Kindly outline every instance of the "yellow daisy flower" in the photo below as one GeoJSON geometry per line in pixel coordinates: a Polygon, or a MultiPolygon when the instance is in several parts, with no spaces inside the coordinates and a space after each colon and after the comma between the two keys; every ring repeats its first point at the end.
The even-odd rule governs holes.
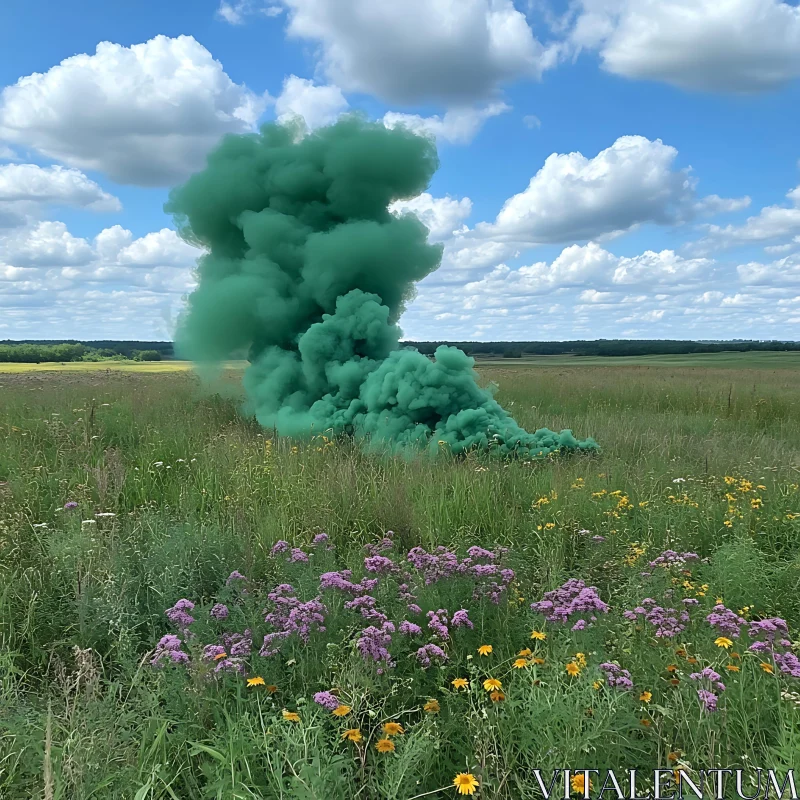
{"type": "Polygon", "coordinates": [[[530,637],[532,639],[538,640],[542,641],[546,639],[546,633],[533,630],[530,637]]]}
{"type": "Polygon", "coordinates": [[[496,703],[501,702],[505,700],[505,696],[503,692],[499,691],[494,691],[490,693],[490,698],[492,702],[496,703]]]}
{"type": "Polygon", "coordinates": [[[478,653],[482,656],[486,656],[490,655],[493,651],[492,645],[481,645],[478,649],[478,653]]]}
{"type": "Polygon", "coordinates": [[[652,700],[652,695],[650,691],[645,691],[640,694],[639,700],[643,702],[648,703],[652,700]]]}
{"type": "Polygon", "coordinates": [[[341,737],[343,740],[346,739],[352,742],[357,743],[362,741],[363,737],[361,731],[357,728],[349,729],[343,732],[341,737]]]}
{"type": "Polygon", "coordinates": [[[352,708],[346,705],[340,705],[332,711],[332,714],[337,717],[343,717],[347,715],[351,712],[352,708]]]}
{"type": "Polygon", "coordinates": [[[579,666],[574,662],[570,662],[564,667],[569,675],[574,677],[578,675],[581,671],[579,666]]]}
{"type": "Polygon", "coordinates": [[[486,691],[490,691],[502,689],[502,685],[501,681],[497,679],[489,678],[484,681],[483,686],[486,691]]]}
{"type": "Polygon", "coordinates": [[[290,712],[284,709],[282,712],[283,719],[287,721],[291,722],[300,723],[300,717],[298,713],[294,712],[290,712]]]}
{"type": "Polygon", "coordinates": [[[465,795],[473,795],[480,784],[475,777],[475,776],[470,773],[458,773],[453,780],[453,784],[457,789],[458,794],[465,795]]]}
{"type": "Polygon", "coordinates": [[[525,649],[520,650],[518,654],[518,656],[525,657],[531,656],[532,655],[532,651],[528,648],[523,648],[525,649]]]}
{"type": "Polygon", "coordinates": [[[375,746],[377,751],[383,753],[393,752],[395,749],[395,745],[390,739],[386,738],[382,738],[377,741],[375,746]]]}
{"type": "Polygon", "coordinates": [[[386,722],[382,727],[382,729],[387,736],[404,735],[404,730],[400,724],[396,722],[386,722]]]}
{"type": "Polygon", "coordinates": [[[769,674],[773,674],[774,670],[771,664],[766,662],[762,662],[760,665],[761,669],[765,672],[769,674]]]}
{"type": "Polygon", "coordinates": [[[717,638],[714,642],[717,646],[722,648],[729,649],[733,645],[733,641],[726,637],[722,636],[717,638]]]}
{"type": "Polygon", "coordinates": [[[521,669],[527,667],[530,663],[527,659],[523,658],[519,658],[514,661],[512,666],[517,669],[521,669]]]}
{"type": "Polygon", "coordinates": [[[460,689],[468,687],[468,680],[464,678],[455,678],[451,683],[455,689],[460,689]]]}
{"type": "Polygon", "coordinates": [[[434,714],[439,713],[440,709],[440,703],[435,699],[431,699],[423,706],[423,710],[428,713],[434,714]]]}
{"type": "Polygon", "coordinates": [[[247,679],[247,686],[249,687],[258,686],[262,686],[266,684],[263,678],[259,676],[255,676],[247,679]]]}

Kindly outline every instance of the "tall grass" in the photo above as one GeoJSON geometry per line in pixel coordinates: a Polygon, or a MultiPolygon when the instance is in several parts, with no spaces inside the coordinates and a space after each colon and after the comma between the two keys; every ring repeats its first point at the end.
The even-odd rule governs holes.
{"type": "MultiPolygon", "coordinates": [[[[456,770],[480,769],[482,797],[530,797],[530,769],[566,765],[664,763],[678,719],[663,719],[643,736],[633,709],[612,694],[601,701],[589,682],[578,689],[561,677],[545,693],[530,684],[499,714],[469,700],[415,726],[392,760],[373,773],[340,745],[319,713],[302,726],[281,725],[265,697],[256,700],[234,684],[213,696],[148,666],[147,653],[167,630],[163,611],[182,596],[210,603],[233,568],[257,582],[276,578],[268,552],[277,539],[305,543],[314,532],[328,532],[343,563],[357,564],[363,546],[391,528],[400,549],[506,545],[515,553],[518,590],[528,601],[513,608],[497,641],[525,635],[527,603],[570,577],[582,577],[619,602],[636,601],[632,552],[641,563],[666,548],[695,551],[705,559],[704,578],[732,609],[745,606],[800,626],[800,400],[797,371],[731,368],[486,366],[480,378],[499,384],[498,398],[527,429],[571,427],[578,437],[593,435],[604,449],[596,456],[501,463],[487,456],[401,459],[366,455],[347,442],[278,440],[238,413],[238,375],[227,374],[209,395],[190,374],[42,373],[0,376],[0,798],[82,798],[409,797],[446,786],[456,770]],[[724,475],[753,484],[730,509],[724,475]],[[607,538],[600,547],[584,531],[607,538]],[[67,500],[79,503],[74,512],[62,510],[67,500]]],[[[777,682],[757,674],[726,719],[725,745],[694,706],[685,708],[687,767],[748,754],[766,766],[797,761],[799,698],[781,697],[777,682]],[[764,695],[754,705],[751,686],[764,695]]],[[[571,659],[576,642],[553,642],[553,658],[571,659]]],[[[608,645],[599,635],[581,645],[604,653],[608,645]]]]}

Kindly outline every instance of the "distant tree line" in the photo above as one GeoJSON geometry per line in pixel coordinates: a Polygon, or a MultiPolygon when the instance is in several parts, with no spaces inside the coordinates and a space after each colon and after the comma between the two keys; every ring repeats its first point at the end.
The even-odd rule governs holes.
{"type": "Polygon", "coordinates": [[[172,343],[158,342],[125,342],[103,341],[89,342],[65,341],[0,341],[0,362],[33,363],[118,360],[157,361],[173,355],[172,343]]]}
{"type": "Polygon", "coordinates": [[[651,355],[759,351],[800,351],[800,342],[738,340],[721,342],[709,342],[666,340],[597,340],[592,341],[538,342],[411,342],[405,343],[428,355],[433,354],[438,346],[445,345],[455,346],[471,356],[488,357],[520,358],[526,355],[621,356],[638,356],[651,355]]]}
{"type": "MultiPolygon", "coordinates": [[[[631,340],[596,340],[591,341],[537,342],[406,342],[424,354],[432,355],[439,346],[448,345],[457,347],[469,355],[477,357],[518,358],[529,355],[622,356],[760,351],[800,351],[800,342],[735,340],[729,341],[631,340]]],[[[122,341],[106,340],[82,341],[46,340],[10,341],[0,342],[0,362],[23,362],[27,363],[116,360],[156,361],[174,357],[173,343],[169,342],[122,341]]]]}

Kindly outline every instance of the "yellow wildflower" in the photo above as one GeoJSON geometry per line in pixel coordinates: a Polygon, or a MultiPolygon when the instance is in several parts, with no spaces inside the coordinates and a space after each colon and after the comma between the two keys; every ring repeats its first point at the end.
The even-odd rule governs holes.
{"type": "Polygon", "coordinates": [[[722,636],[717,638],[714,642],[717,646],[722,648],[729,649],[733,645],[733,641],[726,637],[722,636]]]}
{"type": "Polygon", "coordinates": [[[300,721],[300,717],[298,713],[294,712],[290,712],[284,709],[282,712],[283,719],[290,722],[294,722],[299,723],[300,721]]]}
{"type": "Polygon", "coordinates": [[[264,679],[259,676],[254,677],[247,679],[247,686],[250,687],[257,686],[261,686],[265,685],[264,679]]]}
{"type": "Polygon", "coordinates": [[[490,655],[493,651],[492,645],[481,645],[478,649],[478,653],[482,656],[486,656],[490,655]]]}
{"type": "Polygon", "coordinates": [[[393,752],[395,749],[395,745],[390,739],[386,738],[382,738],[377,741],[375,746],[377,751],[383,753],[393,752]]]}
{"type": "Polygon", "coordinates": [[[387,736],[404,735],[404,730],[400,724],[396,722],[386,722],[382,727],[382,729],[387,736]]]}
{"type": "Polygon", "coordinates": [[[468,680],[464,678],[455,678],[451,683],[455,689],[460,689],[468,687],[468,680]]]}
{"type": "Polygon", "coordinates": [[[650,691],[645,691],[640,694],[639,700],[643,702],[648,703],[652,700],[652,695],[650,691]]]}
{"type": "Polygon", "coordinates": [[[423,706],[423,710],[427,713],[435,714],[440,712],[440,706],[439,702],[435,699],[431,699],[423,706]]]}
{"type": "Polygon", "coordinates": [[[581,670],[579,666],[573,660],[564,666],[566,670],[569,675],[574,677],[578,675],[581,670]]]}
{"type": "Polygon", "coordinates": [[[521,669],[527,667],[530,663],[527,659],[523,658],[519,658],[514,661],[512,666],[517,669],[521,669]]]}
{"type": "Polygon", "coordinates": [[[483,686],[486,692],[490,691],[502,689],[502,684],[500,680],[492,678],[484,680],[483,686]]]}
{"type": "Polygon", "coordinates": [[[352,728],[354,729],[349,729],[343,732],[341,738],[357,743],[361,741],[363,737],[361,731],[357,728],[352,728]]]}
{"type": "Polygon", "coordinates": [[[546,633],[534,630],[531,634],[530,638],[536,640],[542,641],[546,639],[546,633]]]}
{"type": "Polygon", "coordinates": [[[458,794],[465,795],[473,795],[479,785],[479,783],[471,773],[458,773],[453,780],[453,784],[457,789],[458,794]]]}
{"type": "Polygon", "coordinates": [[[340,705],[332,711],[332,714],[337,717],[343,717],[347,715],[351,712],[352,708],[346,705],[340,705]]]}

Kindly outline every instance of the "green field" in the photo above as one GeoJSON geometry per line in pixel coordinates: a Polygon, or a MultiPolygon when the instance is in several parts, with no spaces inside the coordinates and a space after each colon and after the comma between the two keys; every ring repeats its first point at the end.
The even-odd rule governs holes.
{"type": "Polygon", "coordinates": [[[669,768],[695,779],[704,768],[800,768],[800,680],[782,668],[800,645],[800,362],[799,354],[719,354],[632,359],[540,358],[478,364],[481,381],[499,385],[497,397],[529,431],[544,426],[598,439],[599,455],[504,461],[485,455],[403,458],[364,453],[351,440],[320,436],[307,443],[276,439],[240,412],[239,363],[205,390],[183,363],[42,365],[0,374],[0,799],[378,798],[456,797],[455,775],[474,775],[477,797],[510,800],[540,796],[532,769],[669,768]],[[364,657],[363,629],[383,623],[343,604],[353,596],[320,585],[320,574],[348,567],[353,579],[380,577],[372,593],[381,614],[420,625],[421,633],[390,633],[391,665],[364,657]],[[304,604],[322,598],[326,631],[310,623],[308,639],[289,633],[277,655],[258,655],[264,635],[280,628],[262,613],[280,605],[268,596],[278,584],[291,584],[304,604]],[[529,605],[573,578],[595,587],[609,610],[584,613],[586,629],[548,619],[529,605]],[[514,575],[491,602],[492,572],[411,566],[405,554],[418,545],[431,554],[442,545],[462,560],[471,546],[487,547],[514,575]],[[649,598],[690,617],[681,630],[658,632],[653,615],[622,616],[649,598]],[[788,622],[787,644],[752,650],[760,635],[751,625],[776,616],[788,622]],[[155,646],[165,635],[178,635],[189,663],[173,663],[155,646]],[[164,616],[183,597],[195,604],[185,628],[164,616]],[[706,619],[718,601],[741,623],[716,628],[706,619]],[[667,549],[699,556],[682,563],[647,566],[667,549]],[[449,638],[439,635],[426,613],[448,609],[449,638]],[[372,573],[364,560],[367,543],[391,561],[372,573]],[[426,666],[416,651],[433,642],[447,655],[426,666]],[[334,688],[342,718],[312,699],[334,688]],[[630,672],[632,688],[616,686],[608,662],[630,672]],[[279,540],[303,551],[309,563],[288,553],[270,554],[279,540]],[[452,622],[457,610],[467,610],[473,629],[452,622]],[[215,602],[230,609],[225,620],[208,616],[215,602]],[[712,692],[718,710],[709,710],[697,690],[712,692]],[[413,593],[420,615],[408,608],[402,592],[413,593]],[[323,531],[335,549],[311,543],[323,531]],[[234,569],[248,578],[225,585],[234,569]],[[399,723],[403,733],[383,730],[386,722],[399,723]],[[704,668],[715,670],[721,681],[701,676],[704,668]],[[379,550],[386,530],[395,544],[379,550]]]}

